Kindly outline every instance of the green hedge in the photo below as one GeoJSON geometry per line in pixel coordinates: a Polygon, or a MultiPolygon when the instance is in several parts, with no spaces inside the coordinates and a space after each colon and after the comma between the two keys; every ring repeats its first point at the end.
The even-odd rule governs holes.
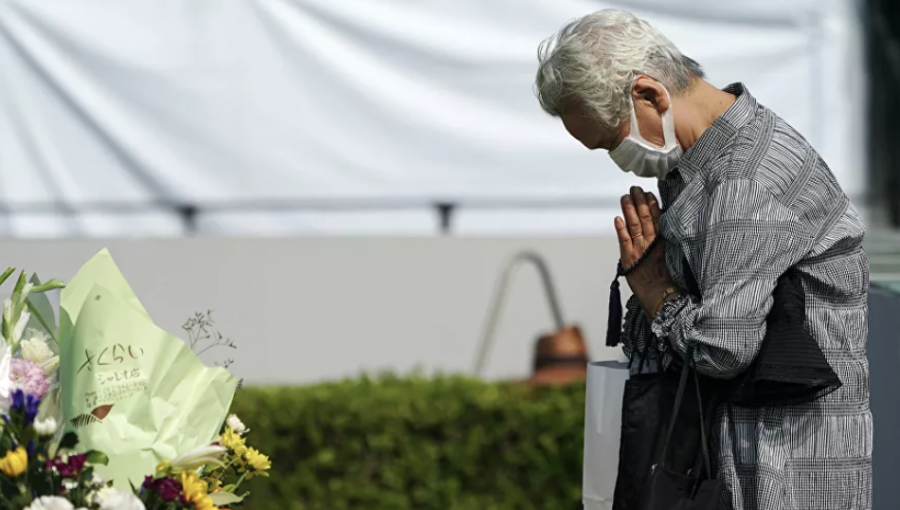
{"type": "Polygon", "coordinates": [[[250,481],[250,510],[361,510],[432,510],[580,509],[584,412],[584,386],[537,388],[512,383],[493,384],[460,377],[421,378],[384,376],[304,387],[272,388],[244,388],[236,395],[234,409],[251,430],[248,442],[273,458],[272,478],[250,481]]]}

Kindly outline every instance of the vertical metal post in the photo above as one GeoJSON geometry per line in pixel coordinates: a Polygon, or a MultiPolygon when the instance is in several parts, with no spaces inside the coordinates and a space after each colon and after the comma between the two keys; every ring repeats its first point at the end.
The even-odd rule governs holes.
{"type": "Polygon", "coordinates": [[[505,303],[509,288],[514,276],[519,268],[526,263],[533,265],[538,271],[554,323],[558,331],[566,327],[558,297],[548,266],[544,260],[538,253],[526,251],[517,254],[504,265],[488,314],[473,369],[473,374],[478,377],[482,376],[486,363],[488,354],[495,335],[499,320],[500,313],[505,303]]]}
{"type": "Polygon", "coordinates": [[[453,213],[455,212],[456,204],[452,203],[439,203],[434,204],[439,216],[441,234],[446,236],[451,234],[452,228],[453,213]]]}
{"type": "Polygon", "coordinates": [[[194,205],[188,204],[184,204],[178,207],[178,211],[181,217],[185,230],[187,236],[192,237],[196,235],[198,230],[197,223],[198,208],[194,205]]]}

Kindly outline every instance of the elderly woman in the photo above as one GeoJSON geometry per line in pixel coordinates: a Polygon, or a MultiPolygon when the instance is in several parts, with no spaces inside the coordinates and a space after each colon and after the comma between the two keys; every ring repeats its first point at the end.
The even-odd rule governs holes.
{"type": "Polygon", "coordinates": [[[663,212],[655,195],[634,187],[622,200],[623,217],[614,219],[624,267],[637,261],[658,235],[664,240],[626,277],[634,295],[628,303],[623,336],[628,351],[651,343],[665,362],[684,357],[691,346],[697,372],[716,379],[731,379],[746,371],[755,360],[763,340],[776,282],[789,268],[798,271],[806,297],[806,326],[844,386],[815,402],[781,407],[739,408],[717,414],[715,449],[719,479],[725,483],[724,507],[736,510],[860,510],[871,509],[872,418],[869,410],[868,369],[866,357],[868,266],[861,244],[865,229],[860,217],[819,155],[799,133],[760,103],[739,83],[721,90],[704,81],[703,70],[648,23],[624,11],[604,10],[571,22],[540,47],[536,89],[543,110],[560,118],[567,131],[587,148],[606,150],[621,170],[657,180],[663,212]],[[688,295],[684,261],[692,271],[700,296],[688,295]]]}

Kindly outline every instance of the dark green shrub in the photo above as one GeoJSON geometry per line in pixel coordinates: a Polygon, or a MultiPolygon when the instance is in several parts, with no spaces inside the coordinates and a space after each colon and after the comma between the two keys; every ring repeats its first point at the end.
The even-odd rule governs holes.
{"type": "Polygon", "coordinates": [[[580,509],[584,413],[584,387],[534,388],[518,383],[488,383],[461,377],[420,378],[384,376],[302,387],[240,389],[233,409],[252,430],[247,442],[272,457],[272,478],[250,481],[250,510],[395,510],[580,509]]]}

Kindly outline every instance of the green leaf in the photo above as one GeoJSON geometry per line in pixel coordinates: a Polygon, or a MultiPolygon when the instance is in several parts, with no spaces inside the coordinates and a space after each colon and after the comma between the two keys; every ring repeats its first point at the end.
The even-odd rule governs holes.
{"type": "MultiPolygon", "coordinates": [[[[40,293],[36,293],[34,289],[43,284],[37,274],[32,274],[29,282],[34,286],[28,297],[29,305],[33,308],[37,308],[44,319],[48,323],[52,326],[56,325],[55,314],[52,305],[47,297],[40,293]]],[[[29,323],[27,327],[37,329],[44,327],[33,318],[29,323]]]]}
{"type": "Polygon", "coordinates": [[[15,272],[15,268],[11,267],[10,267],[1,275],[0,276],[0,286],[2,286],[9,277],[15,272]]]}
{"type": "Polygon", "coordinates": [[[19,273],[20,274],[15,286],[11,297],[13,310],[12,317],[14,320],[18,321],[21,313],[25,305],[24,301],[27,297],[22,294],[25,286],[27,282],[26,278],[27,276],[24,270],[19,273]]]}
{"type": "Polygon", "coordinates": [[[13,296],[18,296],[23,290],[26,283],[26,271],[22,270],[16,283],[13,292],[13,296]]]}
{"type": "Polygon", "coordinates": [[[109,457],[102,452],[93,450],[86,453],[87,462],[93,465],[101,465],[106,466],[109,462],[109,457]]]}
{"type": "Polygon", "coordinates": [[[74,448],[79,442],[77,434],[73,432],[67,432],[63,437],[59,445],[59,449],[64,450],[70,450],[74,448]]]}
{"type": "Polygon", "coordinates": [[[218,507],[232,504],[239,503],[244,500],[243,496],[238,496],[233,493],[229,492],[221,491],[209,493],[209,496],[212,500],[213,504],[218,507]]]}
{"type": "Polygon", "coordinates": [[[47,292],[51,290],[60,289],[65,288],[65,283],[59,281],[54,279],[52,279],[45,283],[39,285],[35,285],[30,292],[38,294],[47,292]]]}
{"type": "MultiPolygon", "coordinates": [[[[30,312],[32,317],[40,324],[43,329],[50,337],[56,345],[58,352],[59,344],[56,334],[56,327],[44,317],[43,313],[37,305],[32,301],[31,297],[26,297],[26,307],[30,312]]],[[[52,309],[50,312],[52,318],[52,309]]]]}

